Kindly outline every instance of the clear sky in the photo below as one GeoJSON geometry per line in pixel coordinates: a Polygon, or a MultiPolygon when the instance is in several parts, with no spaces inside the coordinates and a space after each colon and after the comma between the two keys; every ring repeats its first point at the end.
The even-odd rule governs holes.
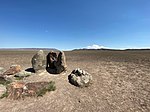
{"type": "Polygon", "coordinates": [[[42,48],[56,48],[64,50],[69,49],[97,46],[102,46],[112,48],[150,48],[150,0],[0,0],[0,48],[42,48]]]}

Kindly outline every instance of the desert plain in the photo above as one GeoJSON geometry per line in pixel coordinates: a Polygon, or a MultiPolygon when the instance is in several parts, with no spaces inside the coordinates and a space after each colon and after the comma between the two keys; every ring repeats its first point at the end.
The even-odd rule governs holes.
{"type": "MultiPolygon", "coordinates": [[[[105,50],[77,50],[73,51],[65,51],[67,66],[67,72],[59,74],[50,74],[46,71],[41,74],[36,74],[23,79],[23,81],[27,82],[50,81],[55,81],[56,86],[56,90],[51,92],[46,93],[43,97],[27,97],[24,99],[15,100],[11,100],[6,98],[0,99],[0,112],[150,112],[150,50],[113,51],[105,50]],[[80,88],[70,84],[68,80],[68,75],[76,68],[80,68],[86,71],[92,75],[93,79],[92,84],[88,87],[80,88]]],[[[7,69],[13,64],[17,64],[21,65],[22,69],[26,69],[31,68],[31,60],[33,56],[37,51],[16,51],[0,50],[0,67],[7,69]]],[[[46,50],[45,53],[49,53],[46,50]]]]}

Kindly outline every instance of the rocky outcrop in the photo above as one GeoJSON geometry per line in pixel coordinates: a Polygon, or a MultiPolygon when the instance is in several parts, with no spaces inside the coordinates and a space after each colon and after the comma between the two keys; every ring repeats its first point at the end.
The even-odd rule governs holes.
{"type": "Polygon", "coordinates": [[[46,66],[46,58],[44,53],[43,50],[41,50],[37,52],[33,57],[31,63],[32,61],[32,66],[35,71],[36,72],[40,72],[44,70],[45,70],[46,66]]]}
{"type": "Polygon", "coordinates": [[[48,53],[50,54],[47,55],[47,69],[48,71],[52,71],[52,73],[60,74],[61,72],[66,71],[67,65],[66,64],[66,60],[64,52],[60,51],[57,57],[57,53],[52,51],[48,53]]]}
{"type": "Polygon", "coordinates": [[[90,86],[88,85],[92,83],[92,76],[90,74],[83,70],[79,68],[76,69],[72,71],[72,72],[68,77],[70,83],[76,86],[81,87],[85,87],[90,86]]]}

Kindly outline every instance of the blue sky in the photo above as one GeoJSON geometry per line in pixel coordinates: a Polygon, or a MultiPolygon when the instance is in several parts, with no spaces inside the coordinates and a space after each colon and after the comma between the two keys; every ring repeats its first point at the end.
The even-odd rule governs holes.
{"type": "Polygon", "coordinates": [[[110,48],[150,48],[150,0],[0,0],[0,48],[32,48],[36,47],[41,48],[56,48],[64,50],[69,49],[88,47],[93,45],[102,46],[110,48]]]}

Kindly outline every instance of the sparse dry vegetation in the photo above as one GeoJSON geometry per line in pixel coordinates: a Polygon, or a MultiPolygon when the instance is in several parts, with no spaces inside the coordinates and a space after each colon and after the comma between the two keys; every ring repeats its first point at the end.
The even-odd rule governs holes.
{"type": "Polygon", "coordinates": [[[45,94],[47,93],[45,92],[55,91],[56,88],[55,83],[56,82],[50,81],[47,87],[45,87],[36,92],[37,97],[42,96],[45,94]]]}
{"type": "MultiPolygon", "coordinates": [[[[68,68],[66,73],[57,75],[51,74],[44,72],[44,74],[37,75],[33,75],[25,78],[24,81],[28,82],[45,81],[49,81],[51,80],[55,82],[57,88],[54,92],[50,92],[42,97],[36,98],[38,99],[32,98],[27,98],[23,100],[16,101],[5,99],[0,99],[0,108],[1,112],[9,112],[13,111],[18,112],[34,112],[38,111],[45,112],[49,111],[56,112],[62,111],[63,112],[78,112],[76,111],[85,112],[109,112],[113,111],[120,112],[136,112],[134,111],[143,112],[149,112],[150,110],[150,65],[150,51],[100,51],[96,50],[86,51],[78,50],[80,51],[71,51],[65,52],[66,55],[68,68]],[[93,77],[93,84],[87,88],[78,88],[72,85],[68,81],[68,76],[72,70],[79,67],[90,73],[93,77]]],[[[31,68],[31,60],[32,56],[37,52],[35,51],[0,51],[0,65],[6,69],[13,64],[17,64],[21,65],[23,69],[31,68]]]]}

